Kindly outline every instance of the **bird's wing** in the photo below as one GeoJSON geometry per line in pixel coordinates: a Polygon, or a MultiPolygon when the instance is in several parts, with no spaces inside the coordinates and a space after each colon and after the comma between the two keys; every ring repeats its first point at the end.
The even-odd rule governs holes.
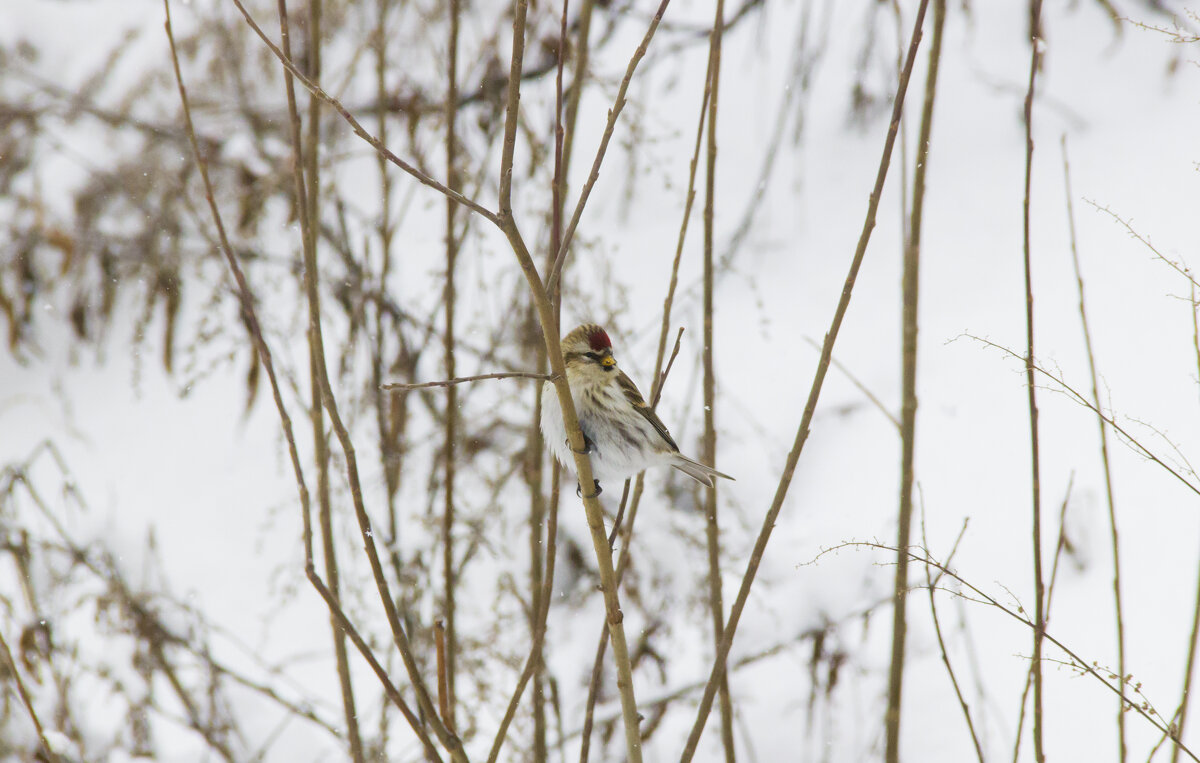
{"type": "Polygon", "coordinates": [[[617,381],[625,396],[636,412],[644,417],[664,439],[673,451],[679,451],[678,447],[663,423],[652,409],[646,403],[635,385],[623,371],[618,371],[617,381]]]}

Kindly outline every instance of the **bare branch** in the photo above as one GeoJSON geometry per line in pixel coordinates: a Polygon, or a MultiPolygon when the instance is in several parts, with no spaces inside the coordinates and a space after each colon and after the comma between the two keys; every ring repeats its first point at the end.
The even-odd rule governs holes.
{"type": "Polygon", "coordinates": [[[553,380],[553,375],[531,372],[501,372],[495,373],[456,378],[439,381],[419,383],[387,383],[380,385],[380,389],[391,391],[409,391],[419,389],[445,387],[482,380],[517,378],[531,379],[543,381],[553,380]]]}

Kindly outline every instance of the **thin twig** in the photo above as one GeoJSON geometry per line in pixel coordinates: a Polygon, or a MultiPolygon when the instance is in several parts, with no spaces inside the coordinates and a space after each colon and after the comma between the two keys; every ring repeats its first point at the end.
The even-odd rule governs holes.
{"type": "Polygon", "coordinates": [[[284,433],[301,503],[305,542],[305,563],[311,566],[313,558],[311,543],[311,518],[309,494],[304,478],[291,420],[283,401],[271,354],[263,336],[254,304],[253,294],[228,239],[222,218],[215,201],[215,195],[207,170],[207,160],[200,149],[192,120],[189,101],[183,82],[171,24],[169,0],[163,0],[166,15],[165,28],[171,50],[173,67],[190,144],[205,188],[206,199],[217,229],[220,248],[233,275],[241,308],[252,337],[259,359],[266,370],[274,401],[284,433]]]}
{"type": "Polygon", "coordinates": [[[1172,260],[1165,255],[1152,243],[1148,237],[1144,236],[1135,229],[1130,222],[1124,219],[1107,207],[1100,205],[1089,199],[1084,200],[1097,210],[1106,214],[1123,227],[1130,236],[1148,248],[1155,257],[1187,279],[1195,286],[1200,287],[1200,283],[1185,264],[1172,260]]]}
{"type": "Polygon", "coordinates": [[[608,539],[610,550],[614,548],[617,537],[620,531],[629,498],[632,479],[625,479],[621,498],[618,504],[618,509],[609,534],[608,539]]]}
{"type": "MultiPolygon", "coordinates": [[[[969,706],[963,694],[950,660],[937,609],[935,593],[943,573],[939,571],[937,579],[932,577],[931,568],[926,564],[925,569],[927,591],[929,596],[931,614],[941,657],[961,708],[972,740],[979,763],[985,763],[982,746],[975,729],[969,706]]],[[[967,521],[965,520],[946,563],[947,567],[951,562],[954,554],[967,529],[967,521]]],[[[928,541],[925,530],[924,513],[922,509],[922,544],[928,548],[928,541]]]]}
{"type": "MultiPolygon", "coordinates": [[[[274,401],[281,420],[300,497],[304,532],[306,576],[322,596],[330,610],[375,671],[386,689],[390,686],[390,681],[368,646],[352,628],[329,591],[316,575],[313,565],[310,501],[301,466],[290,417],[283,402],[270,351],[263,336],[256,314],[252,293],[229,242],[207,170],[207,162],[200,150],[191,116],[190,107],[182,77],[170,19],[169,0],[163,0],[166,15],[165,28],[171,51],[173,69],[179,92],[189,140],[205,189],[206,196],[218,233],[220,247],[234,277],[245,320],[250,329],[260,361],[267,371],[274,401]]],[[[415,733],[422,741],[431,757],[437,758],[437,754],[421,723],[407,708],[399,694],[392,689],[388,694],[405,715],[415,733]]]]}
{"type": "Polygon", "coordinates": [[[524,372],[502,372],[455,378],[439,381],[419,383],[387,383],[380,385],[381,389],[391,391],[401,391],[405,392],[418,389],[445,387],[482,380],[517,378],[532,379],[542,381],[553,380],[552,376],[544,373],[524,372]]]}
{"type": "Polygon", "coordinates": [[[922,0],[917,12],[905,67],[899,80],[891,117],[874,186],[870,198],[860,237],[823,346],[821,356],[794,441],[770,507],[765,516],[737,595],[725,626],[724,636],[713,664],[711,675],[698,709],[696,718],[681,756],[682,763],[687,763],[694,756],[717,690],[717,685],[730,651],[737,626],[749,596],[750,590],[786,496],[800,456],[809,434],[811,423],[829,365],[834,345],[851,298],[855,282],[865,256],[887,174],[912,70],[921,38],[921,29],[929,0],[922,0]]]}
{"type": "MultiPolygon", "coordinates": [[[[1122,437],[1138,453],[1162,468],[1193,492],[1200,496],[1200,486],[1191,482],[1136,438],[1088,398],[1068,384],[1062,377],[1051,372],[1035,363],[1032,369],[1053,382],[1077,402],[1093,412],[1122,437]]],[[[1024,360],[1023,356],[1006,347],[977,336],[967,334],[966,336],[986,346],[999,350],[1017,360],[1024,360]]]]}
{"type": "MultiPolygon", "coordinates": [[[[599,637],[590,678],[583,725],[581,735],[580,763],[587,763],[589,755],[596,703],[598,699],[602,675],[603,660],[607,648],[609,636],[607,628],[602,627],[599,637]]],[[[629,517],[623,526],[621,550],[616,567],[617,582],[620,583],[631,559],[631,539],[640,504],[640,499],[644,490],[644,472],[639,474],[635,480],[629,504],[629,517]]]]}
{"type": "MultiPolygon", "coordinates": [[[[1113,587],[1116,627],[1118,672],[1124,677],[1126,668],[1125,653],[1125,636],[1121,587],[1120,547],[1112,480],[1112,474],[1108,448],[1108,434],[1103,419],[1098,417],[1097,422],[1099,428],[1101,461],[1103,465],[1113,564],[1113,587]]],[[[1092,401],[1096,408],[1100,408],[1097,365],[1086,310],[1083,282],[1077,244],[1066,135],[1061,138],[1067,214],[1072,261],[1075,273],[1079,299],[1079,309],[1091,380],[1092,401]]],[[[1122,694],[1119,698],[1117,717],[1119,763],[1124,763],[1127,757],[1124,686],[1122,682],[1122,694]]],[[[1195,612],[1200,618],[1200,599],[1195,612]]]]}
{"type": "Polygon", "coordinates": [[[528,0],[516,0],[512,27],[513,33],[507,94],[507,99],[498,196],[500,217],[504,220],[512,220],[511,193],[514,155],[517,131],[520,85],[524,56],[528,0]]]}
{"type": "MultiPolygon", "coordinates": [[[[681,339],[685,328],[681,326],[678,330],[672,351],[667,361],[665,368],[659,373],[656,372],[656,376],[652,391],[651,402],[652,409],[658,406],[666,379],[680,350],[681,344],[681,339]]],[[[662,363],[662,356],[660,351],[657,363],[660,367],[662,363]]],[[[664,308],[664,315],[669,314],[669,306],[664,308]]]]}

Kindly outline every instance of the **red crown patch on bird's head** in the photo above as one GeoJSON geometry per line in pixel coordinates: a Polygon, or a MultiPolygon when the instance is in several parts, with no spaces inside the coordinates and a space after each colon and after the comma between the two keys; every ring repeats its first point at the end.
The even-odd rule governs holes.
{"type": "Polygon", "coordinates": [[[588,333],[588,339],[589,345],[593,351],[599,352],[606,349],[611,349],[611,342],[609,337],[602,327],[596,326],[588,333]]]}

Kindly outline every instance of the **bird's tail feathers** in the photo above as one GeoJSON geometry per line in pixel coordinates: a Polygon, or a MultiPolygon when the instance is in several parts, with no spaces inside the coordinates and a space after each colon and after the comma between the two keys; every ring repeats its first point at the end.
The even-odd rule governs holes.
{"type": "Polygon", "coordinates": [[[715,476],[735,482],[734,478],[715,469],[680,454],[675,453],[671,465],[698,482],[708,487],[715,487],[715,476]]]}

